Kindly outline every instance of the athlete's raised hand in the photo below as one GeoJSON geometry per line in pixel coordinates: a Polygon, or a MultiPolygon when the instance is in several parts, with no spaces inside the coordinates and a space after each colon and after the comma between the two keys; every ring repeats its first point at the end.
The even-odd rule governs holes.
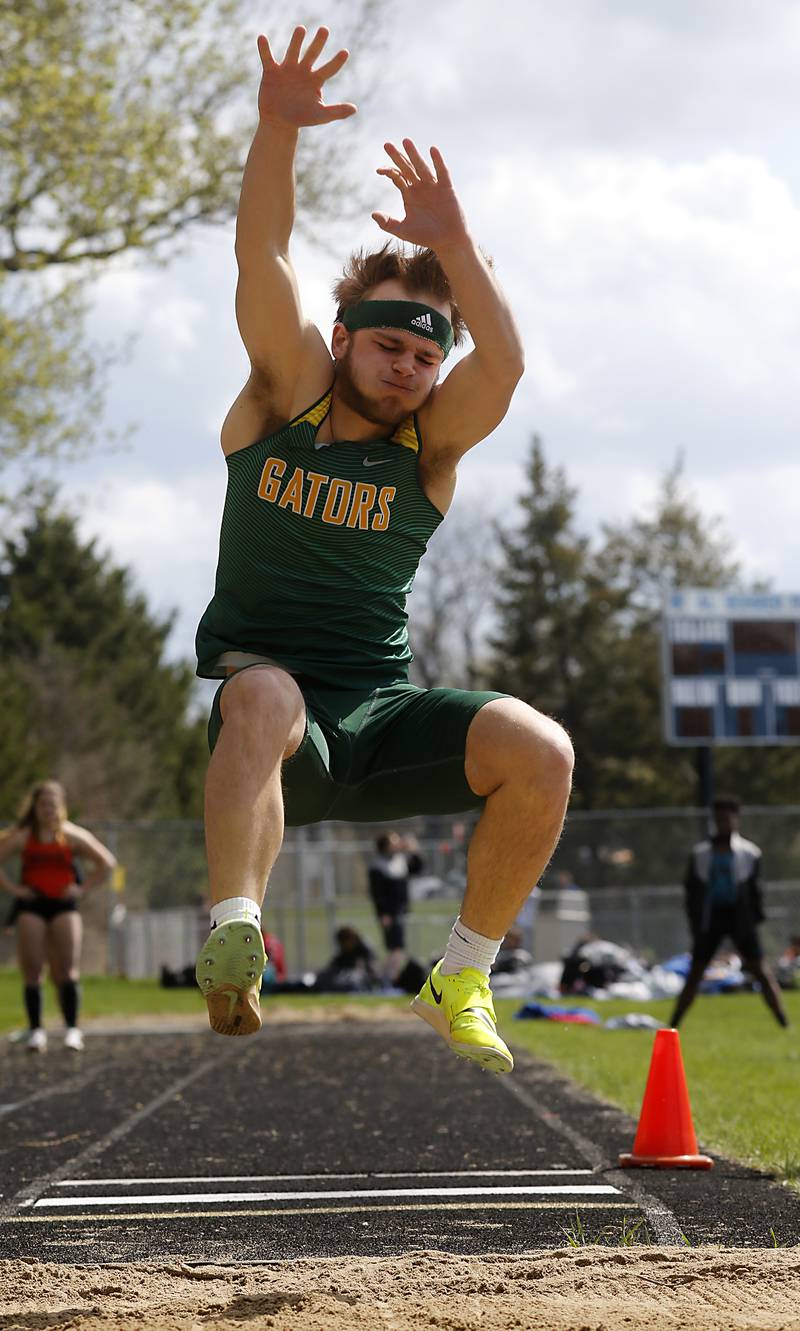
{"type": "Polygon", "coordinates": [[[378,168],[377,174],[389,178],[401,193],[406,215],[401,221],[380,212],[372,212],[372,217],[383,230],[407,242],[434,250],[457,242],[467,235],[466,222],[443,157],[436,147],[430,149],[432,168],[424,159],[411,139],[403,139],[403,153],[393,143],[385,143],[385,150],[395,166],[378,168]]]}
{"type": "Polygon", "coordinates": [[[351,116],[357,109],[355,105],[348,103],[325,105],[322,94],[323,85],[339,71],[348,59],[349,53],[343,49],[316,70],[312,67],[321,54],[330,33],[327,28],[320,26],[301,57],[306,30],[302,25],[294,29],[283,60],[279,63],[274,59],[267,37],[263,35],[258,37],[258,45],[263,71],[258,100],[260,122],[293,128],[322,124],[351,116]]]}

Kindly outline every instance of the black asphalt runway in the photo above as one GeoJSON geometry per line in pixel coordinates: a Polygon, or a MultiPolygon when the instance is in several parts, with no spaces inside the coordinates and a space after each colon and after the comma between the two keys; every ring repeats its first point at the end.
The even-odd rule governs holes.
{"type": "Polygon", "coordinates": [[[54,1043],[44,1057],[10,1046],[0,1056],[0,1256],[73,1263],[148,1260],[179,1256],[189,1261],[258,1262],[316,1256],[385,1255],[432,1248],[457,1253],[510,1252],[565,1245],[567,1235],[617,1239],[636,1225],[640,1241],[761,1247],[800,1242],[800,1197],[759,1174],[721,1160],[711,1172],[621,1171],[617,1153],[630,1149],[636,1124],[619,1112],[596,1101],[528,1056],[520,1055],[513,1075],[495,1078],[454,1057],[432,1032],[411,1015],[397,1020],[268,1025],[256,1038],[234,1040],[195,1030],[88,1035],[84,1054],[69,1053],[54,1043]]]}

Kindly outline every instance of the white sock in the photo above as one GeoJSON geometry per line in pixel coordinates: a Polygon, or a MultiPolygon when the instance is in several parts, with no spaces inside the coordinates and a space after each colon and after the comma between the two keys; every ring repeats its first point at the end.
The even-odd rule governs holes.
{"type": "Polygon", "coordinates": [[[502,939],[491,939],[466,927],[459,916],[453,926],[441,966],[441,973],[445,975],[453,974],[467,967],[478,970],[488,977],[499,950],[502,939]]]}
{"type": "Polygon", "coordinates": [[[217,903],[211,907],[210,915],[212,928],[233,919],[243,919],[252,920],[255,924],[260,926],[261,914],[260,908],[256,902],[247,897],[231,897],[217,903]]]}

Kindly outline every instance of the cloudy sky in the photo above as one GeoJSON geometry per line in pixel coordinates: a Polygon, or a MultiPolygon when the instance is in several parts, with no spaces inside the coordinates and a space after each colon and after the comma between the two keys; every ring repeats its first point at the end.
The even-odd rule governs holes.
{"type": "MultiPolygon", "coordinates": [[[[476,236],[493,257],[522,329],[529,365],[505,423],[463,463],[459,505],[489,493],[496,508],[510,513],[531,433],[542,433],[550,460],[561,463],[580,492],[580,521],[588,531],[646,508],[665,469],[681,450],[691,487],[705,511],[725,517],[747,570],[786,590],[800,589],[800,473],[797,369],[800,359],[800,5],[794,0],[523,0],[495,7],[480,0],[440,0],[425,11],[385,5],[390,34],[379,91],[357,128],[348,122],[310,132],[351,137],[353,160],[378,208],[395,209],[392,186],[373,175],[384,141],[408,135],[443,150],[476,236]]],[[[84,527],[133,570],[154,607],[180,609],[172,650],[191,655],[194,626],[212,590],[225,472],[218,446],[219,423],[247,375],[233,316],[234,267],[231,229],[201,236],[165,270],[125,263],[99,285],[90,330],[99,339],[137,333],[135,353],[112,373],[108,425],[138,427],[127,450],[63,472],[64,485],[81,497],[84,527]]],[[[334,314],[328,294],[337,256],[298,242],[294,254],[307,310],[327,332],[334,314]]],[[[378,242],[382,236],[365,209],[363,226],[349,227],[344,244],[378,242]]],[[[349,99],[347,67],[332,86],[329,100],[349,99]]],[[[343,0],[324,11],[336,41],[336,18],[347,11],[343,0]]],[[[253,42],[252,97],[255,104],[259,67],[253,42]]]]}

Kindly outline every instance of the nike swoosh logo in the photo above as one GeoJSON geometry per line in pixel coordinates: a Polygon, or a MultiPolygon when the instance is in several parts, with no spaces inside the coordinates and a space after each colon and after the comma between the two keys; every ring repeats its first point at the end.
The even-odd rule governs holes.
{"type": "Polygon", "coordinates": [[[437,993],[433,983],[432,976],[429,981],[432,994],[437,1005],[441,1004],[442,998],[442,993],[441,991],[437,993]]]}
{"type": "Polygon", "coordinates": [[[373,460],[368,458],[363,458],[363,465],[369,467],[373,466],[380,465],[389,461],[391,459],[385,458],[373,460]]]}

